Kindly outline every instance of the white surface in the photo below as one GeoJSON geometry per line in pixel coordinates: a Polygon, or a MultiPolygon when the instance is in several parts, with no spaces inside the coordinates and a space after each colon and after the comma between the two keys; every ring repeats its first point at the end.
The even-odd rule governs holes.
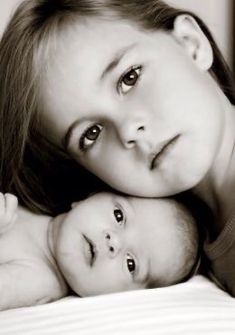
{"type": "Polygon", "coordinates": [[[88,298],[69,297],[54,303],[35,307],[5,311],[0,313],[0,335],[6,335],[73,335],[133,335],[200,335],[204,334],[223,335],[235,335],[235,299],[219,289],[207,279],[201,276],[196,276],[187,283],[176,285],[171,287],[151,290],[145,290],[88,298]]]}

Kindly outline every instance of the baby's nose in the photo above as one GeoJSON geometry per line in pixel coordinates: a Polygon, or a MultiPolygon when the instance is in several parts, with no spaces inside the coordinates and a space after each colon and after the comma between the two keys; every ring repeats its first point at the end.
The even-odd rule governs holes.
{"type": "Polygon", "coordinates": [[[120,237],[117,232],[111,231],[105,231],[104,233],[104,237],[105,249],[107,253],[108,257],[113,258],[117,256],[121,249],[121,242],[120,237]]]}

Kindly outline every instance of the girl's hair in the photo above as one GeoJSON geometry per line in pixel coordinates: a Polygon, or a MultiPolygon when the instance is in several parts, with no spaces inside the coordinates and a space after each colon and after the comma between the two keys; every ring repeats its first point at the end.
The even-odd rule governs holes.
{"type": "Polygon", "coordinates": [[[192,13],[174,8],[158,0],[26,0],[19,6],[7,27],[0,43],[0,177],[0,187],[2,192],[12,192],[18,196],[22,204],[26,205],[33,210],[53,214],[66,210],[73,199],[86,197],[92,191],[97,191],[106,188],[105,184],[85,170],[76,163],[60,148],[48,140],[46,134],[40,130],[39,106],[38,102],[40,75],[45,68],[42,56],[41,67],[35,67],[35,59],[40,49],[40,56],[46,53],[51,43],[65,27],[85,16],[107,16],[111,14],[118,18],[131,21],[143,28],[152,30],[157,29],[168,31],[173,29],[174,19],[181,14],[188,14],[194,17],[209,40],[214,51],[214,61],[210,72],[233,105],[235,100],[232,77],[223,57],[209,31],[203,22],[192,13]]]}

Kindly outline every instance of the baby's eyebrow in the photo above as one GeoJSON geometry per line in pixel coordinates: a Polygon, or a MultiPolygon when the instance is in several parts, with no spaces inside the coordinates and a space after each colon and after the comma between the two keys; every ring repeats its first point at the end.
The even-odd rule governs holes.
{"type": "Polygon", "coordinates": [[[69,145],[70,144],[70,140],[73,134],[74,129],[79,125],[79,120],[75,120],[69,127],[61,141],[62,146],[67,153],[69,145]]]}
{"type": "Polygon", "coordinates": [[[136,46],[136,43],[132,43],[131,45],[126,46],[118,51],[114,56],[114,58],[106,67],[102,73],[101,78],[102,79],[104,79],[107,74],[109,73],[117,67],[121,60],[126,54],[127,53],[136,46]]]}

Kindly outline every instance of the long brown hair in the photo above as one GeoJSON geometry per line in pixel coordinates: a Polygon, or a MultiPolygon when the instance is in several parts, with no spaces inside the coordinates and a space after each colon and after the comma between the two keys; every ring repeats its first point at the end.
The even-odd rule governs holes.
{"type": "Polygon", "coordinates": [[[192,13],[174,8],[159,0],[26,0],[20,5],[11,19],[0,42],[0,177],[0,187],[2,192],[13,192],[18,196],[21,202],[33,210],[53,214],[66,210],[73,199],[86,197],[90,192],[108,188],[107,186],[72,160],[65,152],[47,139],[47,134],[41,130],[39,117],[40,113],[38,98],[40,73],[43,69],[43,61],[38,69],[34,66],[35,58],[39,49],[48,48],[52,39],[58,37],[60,32],[68,25],[85,16],[103,16],[112,13],[119,18],[131,21],[146,29],[154,29],[169,30],[173,29],[174,19],[181,14],[188,14],[194,17],[209,40],[214,51],[214,60],[210,72],[233,105],[235,102],[235,98],[232,77],[229,69],[211,34],[205,24],[196,16],[192,13]]]}

